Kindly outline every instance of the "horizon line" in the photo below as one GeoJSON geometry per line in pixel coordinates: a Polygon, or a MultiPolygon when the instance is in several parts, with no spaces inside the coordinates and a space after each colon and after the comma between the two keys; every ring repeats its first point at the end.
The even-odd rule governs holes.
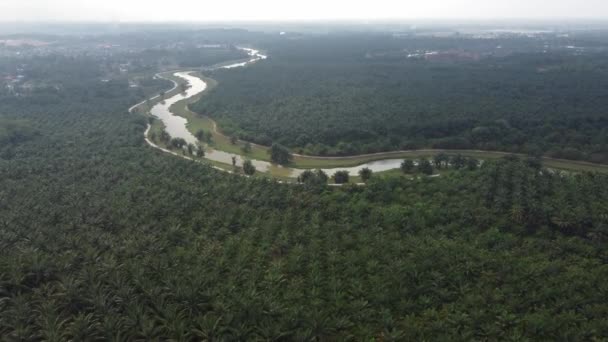
{"type": "Polygon", "coordinates": [[[194,24],[217,23],[303,23],[350,22],[383,22],[387,23],[414,21],[424,22],[433,21],[455,22],[462,21],[484,22],[493,21],[541,22],[574,21],[583,21],[606,22],[608,25],[608,17],[490,17],[486,18],[470,17],[419,17],[417,18],[411,17],[393,18],[303,18],[281,19],[213,19],[191,20],[162,20],[150,19],[146,20],[100,19],[90,19],[80,20],[64,19],[60,20],[50,19],[39,20],[35,19],[0,20],[0,24],[81,24],[85,23],[102,24],[115,24],[119,23],[130,24],[194,24]]]}

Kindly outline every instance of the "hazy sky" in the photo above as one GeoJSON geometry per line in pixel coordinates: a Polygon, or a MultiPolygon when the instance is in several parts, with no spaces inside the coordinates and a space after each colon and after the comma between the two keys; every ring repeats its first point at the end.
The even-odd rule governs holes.
{"type": "Polygon", "coordinates": [[[385,19],[440,18],[461,19],[465,18],[480,19],[511,18],[549,19],[564,18],[608,18],[608,0],[210,0],[183,0],[171,1],[149,0],[0,0],[0,21],[64,20],[129,21],[174,21],[178,20],[193,21],[262,20],[361,19],[385,19]]]}

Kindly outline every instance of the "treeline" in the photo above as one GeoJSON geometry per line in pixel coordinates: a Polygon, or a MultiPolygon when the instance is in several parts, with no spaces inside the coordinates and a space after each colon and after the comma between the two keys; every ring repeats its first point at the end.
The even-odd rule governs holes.
{"type": "Polygon", "coordinates": [[[104,84],[91,82],[87,101],[72,101],[58,89],[62,102],[42,105],[27,99],[0,102],[0,115],[7,120],[22,120],[40,135],[14,144],[10,155],[0,154],[0,336],[7,340],[45,341],[56,340],[374,340],[599,340],[608,335],[607,315],[608,271],[605,265],[608,221],[608,176],[595,174],[561,175],[524,160],[511,159],[484,163],[480,169],[455,171],[437,178],[371,177],[367,186],[313,187],[279,184],[271,180],[228,175],[205,165],[176,158],[148,147],[143,140],[146,119],[125,113],[134,94],[125,91],[112,98],[95,96],[104,84]]]}
{"type": "Polygon", "coordinates": [[[172,49],[147,49],[128,57],[133,58],[133,63],[137,70],[154,70],[160,67],[165,67],[172,66],[184,68],[198,68],[204,66],[209,66],[227,61],[247,58],[248,54],[232,46],[225,46],[208,48],[192,46],[172,49]]]}
{"type": "MultiPolygon", "coordinates": [[[[210,76],[219,80],[220,85],[193,107],[196,111],[210,115],[218,121],[223,131],[260,144],[280,143],[300,152],[319,155],[347,155],[426,147],[462,149],[470,148],[516,152],[598,162],[608,162],[608,121],[605,109],[608,105],[605,92],[608,69],[606,51],[595,49],[580,55],[556,49],[542,53],[542,41],[531,39],[507,39],[479,42],[473,39],[397,38],[380,37],[376,41],[356,34],[267,43],[270,59],[249,68],[218,71],[210,76]],[[446,49],[451,52],[455,45],[466,51],[477,51],[482,57],[478,60],[433,61],[406,57],[408,51],[446,49]],[[502,44],[509,47],[509,54],[494,47],[502,44]],[[391,52],[404,50],[398,57],[387,57],[391,52]]],[[[586,43],[580,41],[569,44],[578,45],[586,43]]]]}

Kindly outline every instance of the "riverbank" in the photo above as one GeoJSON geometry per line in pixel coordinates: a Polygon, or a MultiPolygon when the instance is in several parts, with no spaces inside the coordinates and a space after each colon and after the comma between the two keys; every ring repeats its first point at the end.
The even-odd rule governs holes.
{"type": "MultiPolygon", "coordinates": [[[[319,156],[303,155],[294,153],[293,167],[315,169],[351,167],[375,161],[394,159],[431,158],[442,153],[450,155],[460,154],[464,156],[484,160],[500,159],[506,156],[516,156],[522,158],[529,157],[523,154],[499,151],[468,150],[454,149],[420,149],[418,150],[405,150],[384,152],[351,156],[319,156]]],[[[235,144],[230,143],[230,138],[221,133],[216,122],[210,117],[192,112],[188,107],[183,111],[188,113],[185,117],[194,122],[193,126],[212,132],[218,148],[235,153],[242,153],[241,149],[247,142],[240,140],[235,144]]],[[[544,165],[551,168],[568,171],[584,171],[608,173],[608,165],[579,161],[560,159],[548,157],[541,158],[544,165]]],[[[251,143],[252,149],[248,156],[269,161],[268,153],[269,147],[251,143]]],[[[218,81],[213,80],[215,87],[218,81]]]]}
{"type": "MultiPolygon", "coordinates": [[[[215,80],[204,76],[199,72],[192,72],[187,75],[197,77],[207,85],[200,92],[183,98],[170,105],[169,112],[186,120],[185,126],[192,136],[199,130],[203,130],[212,134],[212,143],[205,147],[208,153],[220,152],[224,154],[222,160],[209,160],[215,167],[228,171],[235,170],[229,161],[232,156],[236,156],[241,164],[244,159],[252,160],[262,166],[257,169],[280,179],[293,179],[305,169],[324,169],[332,173],[340,169],[351,169],[351,176],[355,177],[358,170],[367,164],[371,166],[388,161],[392,162],[389,169],[380,169],[377,173],[393,173],[388,171],[399,167],[399,159],[431,158],[436,155],[442,153],[451,155],[460,154],[464,156],[484,160],[496,159],[511,155],[527,157],[524,155],[498,151],[460,150],[430,149],[399,151],[340,157],[313,156],[294,154],[294,161],[288,168],[271,164],[268,152],[269,147],[255,144],[247,144],[252,148],[247,152],[243,151],[247,142],[238,140],[234,144],[232,140],[220,131],[216,122],[208,116],[198,114],[190,110],[188,105],[198,101],[219,84],[215,80]]],[[[547,167],[560,170],[573,171],[591,171],[608,173],[608,165],[557,159],[545,157],[541,159],[547,167]]],[[[174,86],[165,95],[165,99],[179,94],[183,84],[190,83],[183,76],[187,73],[182,72],[181,77],[177,76],[177,72],[168,72],[157,75],[173,82],[174,86]]],[[[156,96],[130,108],[130,112],[141,107],[151,107],[163,100],[156,96]]],[[[159,133],[159,126],[152,127],[149,131],[159,133]]],[[[237,68],[246,65],[239,62],[237,68]]],[[[255,61],[260,59],[251,59],[255,61]]]]}

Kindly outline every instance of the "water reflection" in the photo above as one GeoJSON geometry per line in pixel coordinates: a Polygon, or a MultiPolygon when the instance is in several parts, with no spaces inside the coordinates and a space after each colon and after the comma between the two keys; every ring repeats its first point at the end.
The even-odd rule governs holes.
{"type": "Polygon", "coordinates": [[[374,172],[380,172],[400,168],[403,159],[387,159],[383,160],[373,161],[353,167],[345,167],[337,168],[323,169],[323,171],[329,175],[333,175],[336,171],[347,171],[351,175],[357,175],[363,168],[368,168],[374,172]]]}
{"type": "Polygon", "coordinates": [[[194,135],[187,130],[187,119],[180,116],[175,115],[170,111],[170,107],[174,104],[182,100],[189,98],[198,94],[206,89],[207,85],[201,78],[190,76],[191,72],[178,72],[173,75],[181,78],[186,79],[190,87],[185,91],[173,96],[170,98],[156,104],[151,110],[151,114],[161,120],[165,126],[165,131],[173,138],[183,138],[187,143],[196,144],[198,141],[194,135]]]}
{"type": "Polygon", "coordinates": [[[251,64],[256,62],[260,60],[263,60],[267,58],[267,56],[260,53],[259,50],[252,49],[250,48],[246,48],[240,47],[239,49],[247,52],[250,57],[252,57],[252,58],[246,61],[231,64],[219,67],[218,69],[230,69],[247,66],[247,64],[251,64]]]}

